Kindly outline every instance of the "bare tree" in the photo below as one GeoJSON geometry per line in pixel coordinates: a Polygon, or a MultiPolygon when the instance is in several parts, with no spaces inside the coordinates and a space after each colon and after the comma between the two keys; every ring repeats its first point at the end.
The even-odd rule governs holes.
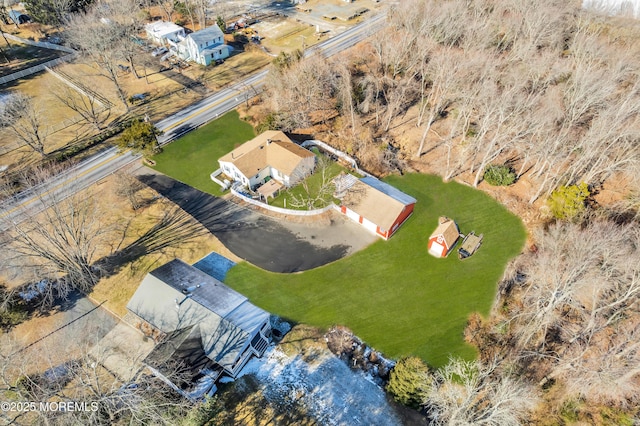
{"type": "Polygon", "coordinates": [[[594,221],[585,228],[568,224],[558,224],[538,233],[536,237],[537,253],[527,255],[520,259],[507,280],[515,285],[515,293],[510,302],[509,329],[517,345],[517,355],[526,366],[547,373],[547,377],[563,381],[570,395],[578,395],[593,401],[623,404],[635,401],[640,390],[637,379],[640,372],[640,346],[637,335],[640,325],[640,276],[636,266],[640,260],[640,234],[634,225],[620,226],[608,222],[594,221]],[[601,244],[604,238],[608,244],[601,244]]]}
{"type": "Polygon", "coordinates": [[[76,13],[68,19],[66,32],[69,42],[78,47],[86,58],[97,65],[100,73],[112,82],[118,97],[127,111],[129,110],[126,92],[120,80],[120,61],[128,61],[135,73],[135,67],[133,62],[135,57],[134,44],[131,38],[140,29],[139,8],[136,3],[123,0],[110,0],[96,5],[88,13],[76,13]]]}
{"type": "Polygon", "coordinates": [[[91,193],[83,193],[73,194],[72,189],[57,188],[50,178],[56,171],[40,169],[23,174],[26,190],[19,195],[9,195],[11,202],[5,203],[6,207],[1,216],[3,250],[5,259],[12,264],[24,269],[34,269],[40,277],[50,277],[58,279],[58,291],[62,291],[66,288],[75,288],[86,292],[96,283],[99,275],[92,265],[98,255],[104,255],[100,251],[106,249],[106,240],[113,226],[102,213],[91,193]]]}
{"type": "Polygon", "coordinates": [[[319,182],[312,184],[306,176],[296,176],[295,178],[300,180],[299,186],[303,189],[298,193],[292,192],[288,192],[289,206],[299,208],[316,209],[325,207],[331,203],[335,189],[333,181],[334,175],[331,174],[331,169],[332,161],[327,157],[319,154],[314,174],[321,176],[319,182]]]}
{"type": "Polygon", "coordinates": [[[333,98],[334,85],[332,72],[327,62],[321,58],[313,57],[293,64],[288,67],[274,68],[267,78],[267,84],[273,109],[278,112],[280,121],[279,127],[285,130],[308,127],[316,121],[324,121],[328,114],[335,111],[335,104],[333,98]]]}
{"type": "Polygon", "coordinates": [[[530,387],[518,380],[511,377],[504,371],[498,370],[499,366],[495,363],[484,365],[478,361],[465,361],[457,359],[451,359],[448,365],[435,372],[435,380],[431,381],[424,404],[435,425],[456,425],[519,426],[537,403],[535,394],[530,387]]]}
{"type": "Polygon", "coordinates": [[[88,124],[92,126],[99,131],[103,129],[105,123],[110,117],[111,110],[96,98],[93,96],[87,96],[78,93],[72,89],[66,86],[58,85],[54,94],[62,103],[75,112],[88,124]]]}
{"type": "Polygon", "coordinates": [[[44,113],[32,98],[17,91],[6,100],[0,113],[0,127],[4,127],[19,141],[23,143],[42,156],[45,157],[45,146],[48,136],[48,130],[43,121],[44,113]]]}
{"type": "Polygon", "coordinates": [[[144,184],[139,180],[128,170],[123,170],[115,173],[116,194],[127,199],[131,207],[134,211],[139,209],[143,204],[143,200],[139,192],[144,188],[144,184]]]}
{"type": "Polygon", "coordinates": [[[173,14],[175,13],[176,9],[176,2],[173,0],[162,0],[157,2],[158,6],[161,8],[165,15],[167,21],[172,22],[173,22],[173,14]]]}
{"type": "MultiPolygon", "coordinates": [[[[0,358],[2,366],[0,370],[0,393],[4,400],[36,401],[44,403],[65,403],[78,404],[81,409],[51,411],[37,410],[26,414],[20,413],[10,420],[17,424],[48,424],[53,425],[86,424],[109,425],[122,423],[172,425],[191,408],[192,403],[178,395],[162,382],[144,370],[140,353],[130,349],[103,344],[95,339],[84,344],[71,343],[66,345],[48,340],[39,343],[40,351],[25,350],[19,342],[7,335],[1,335],[0,358]],[[118,361],[118,372],[126,372],[128,377],[122,378],[103,367],[116,357],[118,361]],[[36,358],[35,352],[41,353],[36,358]]],[[[184,376],[184,368],[178,364],[175,369],[165,372],[169,379],[176,380],[184,376]]],[[[68,339],[73,341],[75,336],[65,335],[57,337],[61,340],[68,339]]]]}
{"type": "Polygon", "coordinates": [[[206,15],[207,9],[209,2],[208,0],[185,0],[185,2],[192,11],[198,21],[199,29],[204,29],[206,26],[206,15]]]}

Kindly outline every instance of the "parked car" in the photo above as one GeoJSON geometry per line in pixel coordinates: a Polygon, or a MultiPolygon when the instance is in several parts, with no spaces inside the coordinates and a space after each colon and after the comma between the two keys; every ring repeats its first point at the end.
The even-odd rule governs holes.
{"type": "Polygon", "coordinates": [[[163,47],[159,47],[152,51],[152,55],[153,57],[157,57],[158,56],[168,52],[168,50],[166,47],[162,46],[163,47]]]}
{"type": "Polygon", "coordinates": [[[215,62],[216,65],[220,65],[224,63],[224,59],[217,59],[215,62]]]}

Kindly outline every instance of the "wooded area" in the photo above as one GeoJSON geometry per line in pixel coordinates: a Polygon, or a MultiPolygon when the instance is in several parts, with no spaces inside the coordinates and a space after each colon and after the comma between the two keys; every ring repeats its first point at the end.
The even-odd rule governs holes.
{"type": "Polygon", "coordinates": [[[559,186],[584,182],[596,186],[618,173],[633,173],[637,168],[639,155],[640,65],[637,59],[640,30],[634,22],[618,21],[580,11],[577,3],[546,0],[539,2],[512,0],[455,1],[414,0],[402,2],[389,12],[389,27],[375,35],[372,41],[349,55],[330,61],[320,58],[286,62],[270,74],[268,100],[274,113],[269,126],[289,130],[327,122],[327,131],[365,166],[383,171],[395,168],[399,162],[389,162],[390,151],[400,150],[398,157],[404,160],[419,159],[425,152],[439,149],[442,154],[434,168],[447,180],[467,171],[476,187],[482,179],[485,168],[492,163],[508,163],[515,168],[517,178],[528,177],[534,184],[527,201],[533,202],[559,186]],[[395,128],[412,125],[419,129],[419,140],[403,141],[395,128]]]}
{"type": "Polygon", "coordinates": [[[446,368],[432,373],[417,371],[391,381],[388,390],[402,402],[417,405],[437,424],[477,424],[500,425],[530,422],[545,424],[579,420],[592,424],[619,424],[637,419],[640,388],[640,349],[638,342],[640,295],[638,264],[638,185],[640,150],[640,28],[637,22],[595,15],[581,10],[579,2],[505,0],[411,0],[401,2],[389,12],[389,26],[349,54],[336,59],[283,57],[275,61],[264,98],[270,114],[263,119],[263,126],[295,131],[308,128],[353,155],[364,168],[381,174],[426,163],[446,180],[462,176],[478,187],[488,167],[514,174],[505,185],[525,178],[530,184],[522,208],[554,193],[549,209],[559,223],[538,225],[528,250],[509,266],[490,318],[471,317],[466,338],[480,349],[480,358],[475,364],[453,359],[446,368]],[[627,197],[613,205],[585,207],[585,202],[602,184],[614,178],[627,184],[618,188],[627,197]]]}

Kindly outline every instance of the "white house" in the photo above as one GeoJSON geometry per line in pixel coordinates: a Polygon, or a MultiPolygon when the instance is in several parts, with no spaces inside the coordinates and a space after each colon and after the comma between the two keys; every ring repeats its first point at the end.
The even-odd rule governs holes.
{"type": "MultiPolygon", "coordinates": [[[[222,172],[232,179],[253,190],[257,186],[268,183],[272,187],[274,181],[288,188],[313,172],[315,165],[315,154],[293,142],[282,131],[267,131],[235,149],[218,160],[222,172]]],[[[275,186],[269,194],[262,194],[266,197],[278,190],[275,186]]]]}
{"type": "Polygon", "coordinates": [[[171,22],[158,21],[145,25],[145,30],[148,38],[154,42],[163,45],[170,44],[174,45],[185,38],[185,32],[184,28],[171,22]]]}
{"type": "Polygon", "coordinates": [[[178,56],[187,61],[192,61],[205,66],[216,60],[228,58],[230,54],[230,47],[224,44],[224,36],[221,29],[216,25],[189,34],[177,43],[176,48],[178,56]]]}
{"type": "Polygon", "coordinates": [[[209,378],[208,389],[203,389],[200,383],[195,391],[184,395],[190,398],[200,397],[215,385],[215,381],[224,373],[234,378],[252,356],[262,356],[271,338],[270,314],[250,303],[246,297],[230,288],[209,274],[180,260],[176,259],[148,273],[127,305],[127,310],[137,318],[138,327],[148,331],[159,343],[151,354],[146,358],[145,363],[158,376],[163,378],[162,366],[169,360],[182,360],[193,370],[196,377],[205,375],[209,378]]]}

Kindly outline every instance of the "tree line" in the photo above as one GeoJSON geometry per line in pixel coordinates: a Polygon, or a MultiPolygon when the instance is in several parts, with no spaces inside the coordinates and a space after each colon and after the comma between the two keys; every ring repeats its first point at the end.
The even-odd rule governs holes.
{"type": "Polygon", "coordinates": [[[637,170],[640,153],[640,94],[639,63],[636,59],[640,32],[637,25],[623,21],[619,24],[608,19],[579,10],[575,3],[550,0],[539,2],[516,0],[478,0],[472,1],[410,0],[393,7],[388,13],[388,27],[350,56],[331,61],[320,58],[279,61],[269,80],[269,101],[272,111],[271,126],[289,130],[327,122],[334,139],[371,167],[389,168],[388,159],[379,154],[389,146],[399,148],[404,160],[418,159],[427,151],[439,149],[442,154],[435,167],[446,180],[468,172],[475,187],[481,181],[487,165],[507,162],[515,168],[516,179],[527,174],[534,185],[529,195],[530,203],[559,186],[585,182],[594,186],[619,173],[633,174],[637,170]],[[408,123],[417,127],[420,137],[407,142],[393,133],[394,128],[408,123]]]}

